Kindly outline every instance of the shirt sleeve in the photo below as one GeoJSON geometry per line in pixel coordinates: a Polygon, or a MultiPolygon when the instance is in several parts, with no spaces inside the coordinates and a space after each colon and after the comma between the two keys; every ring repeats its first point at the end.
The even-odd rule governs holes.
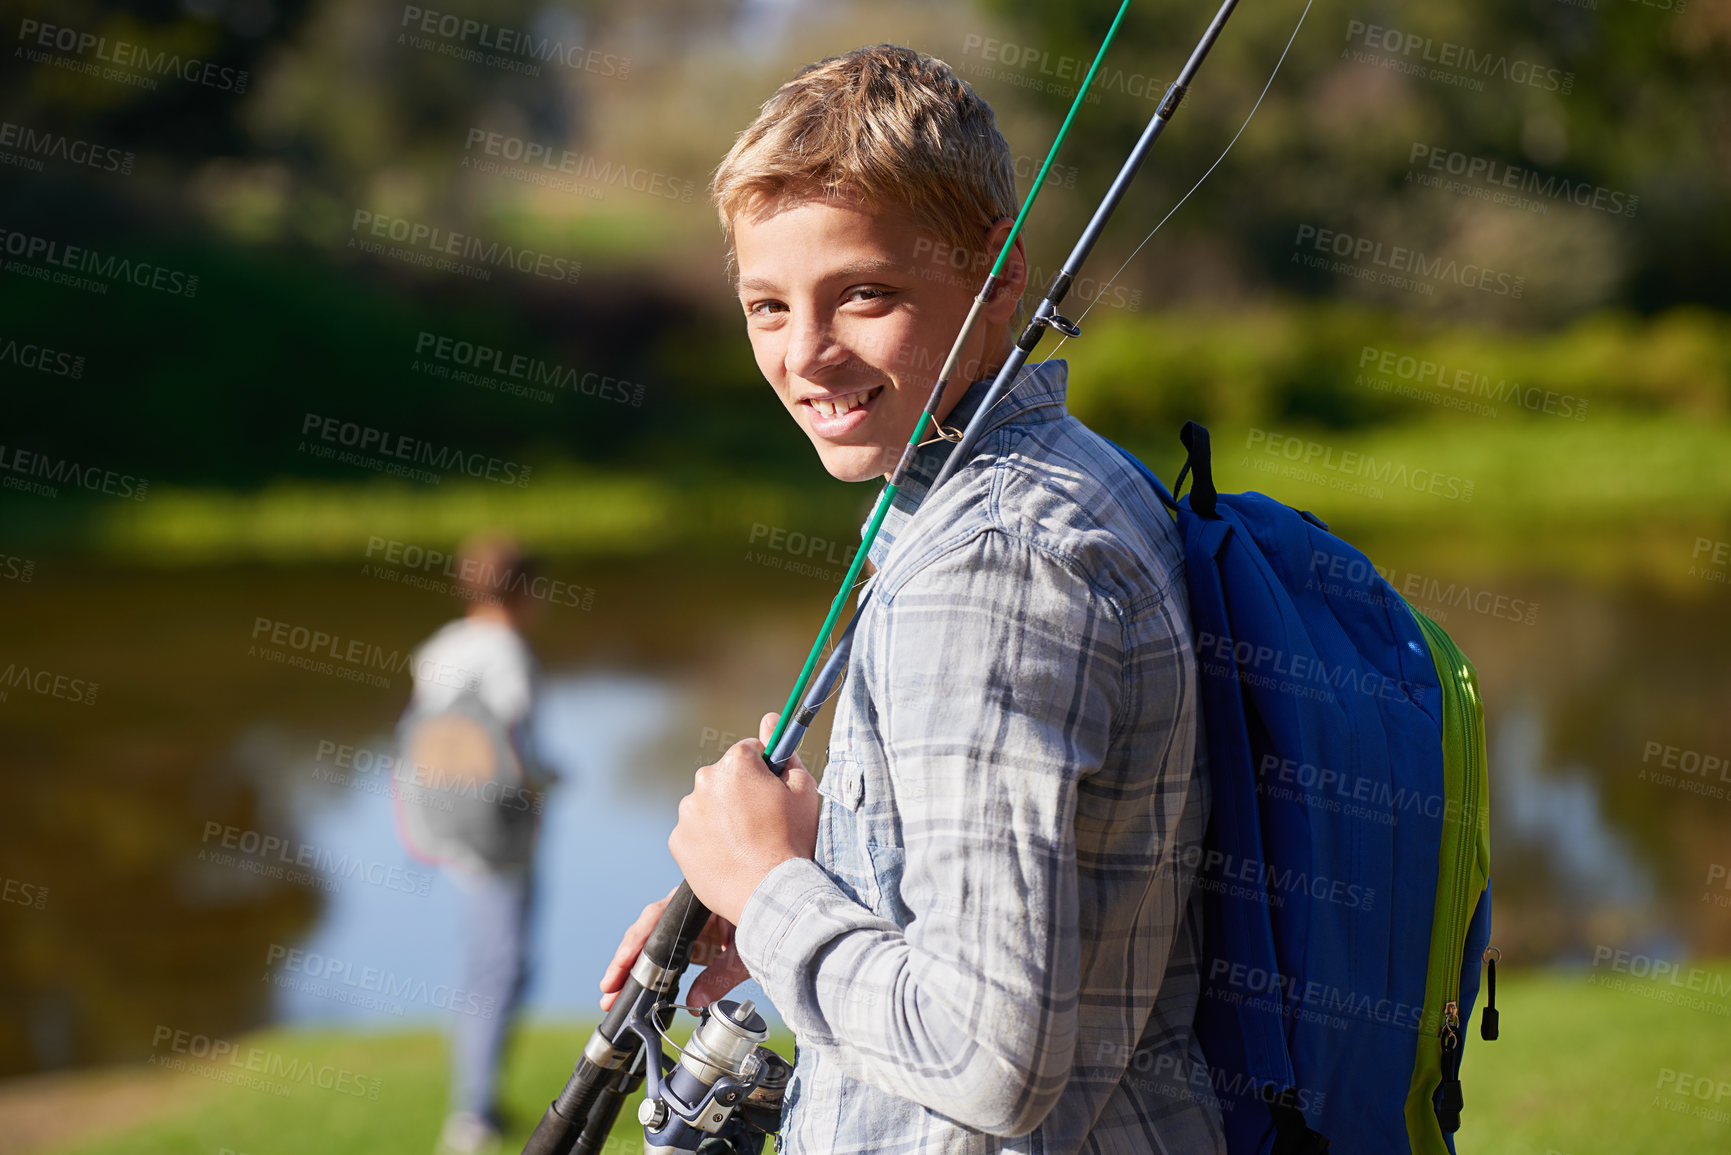
{"type": "Polygon", "coordinates": [[[804,1045],[823,1047],[852,1076],[990,1134],[1019,1136],[1036,1128],[1057,1101],[1071,1073],[1077,1034],[1080,943],[1074,822],[1078,780],[1101,767],[1120,702],[1124,628],[1116,609],[1065,560],[1005,532],[988,529],[923,568],[870,610],[857,675],[866,679],[889,766],[905,856],[900,898],[912,916],[905,929],[852,900],[815,861],[783,862],[755,889],[742,914],[736,938],[741,955],[804,1045]]]}

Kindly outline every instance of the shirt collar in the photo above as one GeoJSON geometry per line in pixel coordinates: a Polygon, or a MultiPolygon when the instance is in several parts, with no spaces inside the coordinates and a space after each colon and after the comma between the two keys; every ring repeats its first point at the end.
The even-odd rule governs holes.
{"type": "MultiPolygon", "coordinates": [[[[1051,359],[1024,367],[1016,384],[990,409],[981,437],[1009,425],[1028,425],[1061,419],[1066,414],[1067,364],[1063,359],[1051,359]]],[[[955,446],[954,441],[933,439],[918,451],[867,555],[875,567],[881,568],[901,529],[912,516],[955,446]]],[[[959,431],[965,428],[982,403],[994,378],[986,378],[973,382],[941,425],[946,431],[959,431]]]]}

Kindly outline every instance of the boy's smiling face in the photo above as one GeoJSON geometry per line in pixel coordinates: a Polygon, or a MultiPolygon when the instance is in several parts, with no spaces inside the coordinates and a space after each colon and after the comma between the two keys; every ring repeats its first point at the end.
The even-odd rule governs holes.
{"type": "MultiPolygon", "coordinates": [[[[896,464],[985,272],[959,272],[931,255],[944,250],[902,210],[877,208],[838,198],[813,198],[780,203],[761,213],[742,214],[733,221],[739,295],[758,367],[815,446],[826,469],[839,480],[858,481],[889,473],[896,464]]],[[[1006,350],[1008,326],[1025,277],[1019,243],[949,382],[937,416],[945,417],[972,381],[999,364],[1006,350]]],[[[996,224],[984,250],[994,255],[1011,222],[996,224]]]]}

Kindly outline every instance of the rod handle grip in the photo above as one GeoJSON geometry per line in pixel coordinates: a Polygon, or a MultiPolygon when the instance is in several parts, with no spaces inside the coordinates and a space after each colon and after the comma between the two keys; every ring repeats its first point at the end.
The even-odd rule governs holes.
{"type": "Polygon", "coordinates": [[[708,922],[711,913],[693,893],[688,882],[682,881],[644,945],[643,950],[656,965],[681,973],[689,962],[693,946],[708,922]]]}

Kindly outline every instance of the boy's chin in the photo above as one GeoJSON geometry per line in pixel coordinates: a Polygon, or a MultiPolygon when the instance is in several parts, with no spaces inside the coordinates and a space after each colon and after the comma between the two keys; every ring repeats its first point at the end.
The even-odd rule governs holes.
{"type": "Polygon", "coordinates": [[[875,445],[830,445],[818,444],[817,449],[820,460],[827,471],[838,480],[853,482],[867,481],[883,477],[893,466],[893,459],[886,464],[887,456],[884,447],[875,445]]]}

